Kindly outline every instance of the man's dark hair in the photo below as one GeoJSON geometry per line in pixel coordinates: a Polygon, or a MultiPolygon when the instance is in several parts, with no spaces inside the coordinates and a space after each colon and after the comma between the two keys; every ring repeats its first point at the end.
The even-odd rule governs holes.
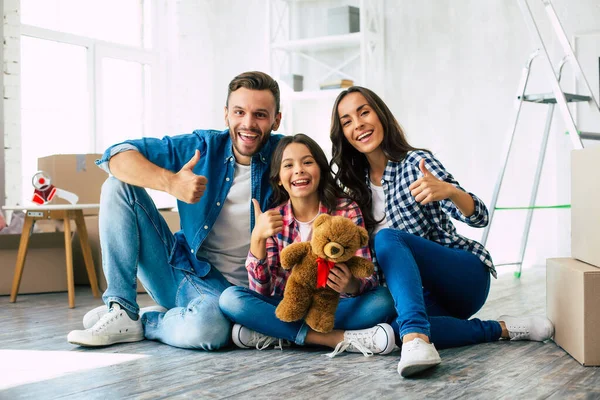
{"type": "Polygon", "coordinates": [[[278,114],[280,110],[280,92],[278,84],[271,76],[263,72],[257,71],[248,71],[250,72],[245,72],[235,77],[229,84],[227,97],[225,106],[227,107],[231,93],[241,88],[245,88],[251,90],[270,90],[274,97],[275,103],[275,114],[278,114]]]}

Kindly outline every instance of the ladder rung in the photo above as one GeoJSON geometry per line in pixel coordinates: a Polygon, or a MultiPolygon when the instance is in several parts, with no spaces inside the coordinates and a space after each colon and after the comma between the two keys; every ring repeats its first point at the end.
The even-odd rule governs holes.
{"type": "Polygon", "coordinates": [[[494,263],[494,266],[499,267],[499,266],[514,265],[519,265],[523,263],[521,262],[510,262],[506,263],[502,263],[498,264],[499,263],[494,263]]]}
{"type": "Polygon", "coordinates": [[[498,210],[519,210],[540,209],[570,209],[572,205],[568,204],[564,204],[563,205],[559,205],[537,206],[526,206],[504,207],[496,207],[493,209],[498,210]]]}
{"type": "MultiPolygon", "coordinates": [[[[600,133],[589,132],[585,132],[579,131],[579,136],[580,134],[581,139],[592,140],[600,140],[600,133]]],[[[566,131],[565,134],[568,135],[570,131],[566,131]]]]}
{"type": "MultiPolygon", "coordinates": [[[[535,103],[552,104],[557,103],[555,93],[545,93],[543,94],[528,94],[523,96],[523,101],[531,102],[535,103]]],[[[564,93],[567,102],[587,102],[591,100],[591,97],[582,95],[568,93],[564,93]]],[[[519,101],[522,96],[518,96],[519,101]]]]}
{"type": "Polygon", "coordinates": [[[600,133],[590,132],[580,132],[580,135],[581,139],[594,140],[600,140],[600,133]]]}

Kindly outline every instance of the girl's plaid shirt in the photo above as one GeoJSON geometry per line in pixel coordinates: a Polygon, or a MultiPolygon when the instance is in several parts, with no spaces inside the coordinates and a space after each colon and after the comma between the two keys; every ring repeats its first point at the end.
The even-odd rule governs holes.
{"type": "MultiPolygon", "coordinates": [[[[283,296],[285,285],[290,273],[281,267],[279,255],[282,249],[291,244],[301,241],[299,229],[292,211],[290,201],[276,208],[283,215],[283,229],[278,235],[268,238],[266,242],[267,255],[265,259],[258,260],[250,251],[246,261],[246,267],[248,271],[250,289],[267,296],[283,296]]],[[[330,214],[334,216],[342,216],[350,218],[358,225],[364,227],[362,212],[356,203],[347,199],[338,199],[337,209],[330,214]]],[[[361,283],[358,295],[378,286],[378,271],[376,266],[374,274],[368,278],[361,279],[361,283]]],[[[372,261],[371,251],[368,246],[358,249],[355,255],[372,261]]],[[[327,209],[320,203],[319,213],[327,213],[327,209]]],[[[350,297],[350,295],[342,293],[341,297],[350,297]]]]}

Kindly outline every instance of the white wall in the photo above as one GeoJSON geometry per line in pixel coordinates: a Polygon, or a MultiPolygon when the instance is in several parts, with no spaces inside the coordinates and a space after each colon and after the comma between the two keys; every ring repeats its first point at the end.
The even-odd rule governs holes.
{"type": "MultiPolygon", "coordinates": [[[[501,152],[513,114],[513,103],[522,68],[529,54],[534,48],[519,8],[516,1],[494,0],[407,0],[386,2],[386,76],[390,83],[385,98],[405,128],[412,144],[432,149],[466,189],[477,194],[489,205],[501,160],[501,152]]],[[[519,149],[511,159],[499,205],[527,205],[545,117],[545,105],[528,105],[522,112],[522,121],[515,146],[519,149]]],[[[570,216],[568,210],[537,211],[534,217],[531,236],[525,260],[527,264],[542,264],[547,257],[570,255],[570,216]]],[[[555,118],[538,199],[539,204],[569,204],[569,153],[571,145],[560,117],[555,118]]],[[[497,212],[496,228],[491,231],[489,246],[496,262],[515,261],[525,212],[497,212]]],[[[554,0],[555,7],[569,38],[578,31],[600,29],[600,3],[594,0],[554,0]]],[[[544,85],[542,63],[539,59],[534,66],[530,87],[534,91],[550,92],[550,88],[544,85]]],[[[540,1],[529,0],[535,15],[545,21],[546,15],[540,1]]],[[[458,226],[459,230],[479,239],[481,232],[458,226]]],[[[551,56],[555,60],[558,46],[555,40],[549,40],[551,56]]],[[[539,24],[545,37],[552,32],[548,22],[539,24]]],[[[565,69],[565,83],[572,81],[570,68],[565,69]]]]}
{"type": "Polygon", "coordinates": [[[175,13],[179,30],[177,49],[175,53],[176,66],[170,77],[173,83],[172,101],[174,112],[172,124],[175,132],[188,132],[194,129],[224,128],[224,109],[229,81],[241,72],[252,70],[269,70],[267,42],[267,27],[265,22],[267,18],[266,1],[262,0],[177,0],[175,13]]]}

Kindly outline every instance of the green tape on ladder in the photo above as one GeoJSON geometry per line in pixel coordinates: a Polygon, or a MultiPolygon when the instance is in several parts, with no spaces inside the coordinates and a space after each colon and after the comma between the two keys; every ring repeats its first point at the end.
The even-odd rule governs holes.
{"type": "Polygon", "coordinates": [[[496,207],[495,210],[518,210],[539,209],[570,209],[572,205],[568,204],[564,204],[562,205],[538,206],[534,206],[530,207],[529,206],[517,207],[496,207]]]}

